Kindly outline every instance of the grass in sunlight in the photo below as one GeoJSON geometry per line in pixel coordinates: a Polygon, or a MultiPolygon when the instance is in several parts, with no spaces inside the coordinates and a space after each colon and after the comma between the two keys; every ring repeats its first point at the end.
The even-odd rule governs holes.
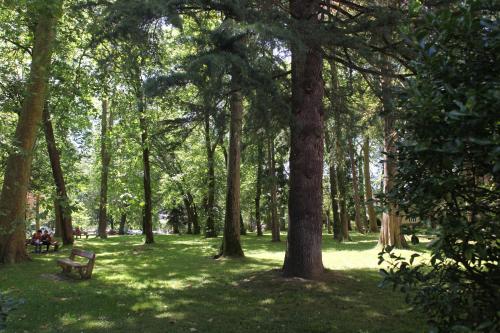
{"type": "MultiPolygon", "coordinates": [[[[213,260],[211,256],[216,253],[221,239],[207,239],[186,235],[156,236],[154,245],[144,245],[141,236],[111,237],[107,240],[90,239],[77,241],[75,246],[96,252],[97,258],[92,280],[83,281],[60,279],[56,259],[68,256],[70,249],[65,247],[58,253],[34,255],[32,262],[9,266],[0,266],[0,294],[25,301],[7,316],[7,332],[242,332],[321,332],[364,333],[387,332],[409,333],[424,332],[426,328],[424,319],[417,313],[410,311],[401,294],[377,287],[380,280],[377,270],[377,236],[353,234],[353,241],[341,244],[335,243],[330,235],[324,235],[323,260],[328,271],[320,281],[308,281],[300,279],[283,279],[278,271],[283,261],[285,242],[271,243],[269,235],[259,238],[252,234],[242,237],[246,258],[213,260]]],[[[416,251],[425,252],[421,245],[416,251]]]]}

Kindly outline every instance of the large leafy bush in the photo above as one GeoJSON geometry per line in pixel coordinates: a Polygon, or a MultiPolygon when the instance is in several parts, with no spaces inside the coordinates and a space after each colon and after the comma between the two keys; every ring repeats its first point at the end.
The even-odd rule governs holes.
{"type": "Polygon", "coordinates": [[[407,214],[431,220],[438,225],[438,236],[432,245],[432,256],[430,262],[415,264],[392,254],[392,268],[386,274],[385,282],[392,282],[408,294],[408,300],[429,314],[434,332],[498,332],[500,328],[500,272],[499,265],[500,253],[498,237],[500,230],[500,29],[499,15],[500,5],[495,1],[444,1],[437,7],[419,6],[416,28],[410,42],[417,56],[413,64],[417,74],[408,84],[400,98],[403,122],[399,137],[397,186],[392,194],[407,214]]]}

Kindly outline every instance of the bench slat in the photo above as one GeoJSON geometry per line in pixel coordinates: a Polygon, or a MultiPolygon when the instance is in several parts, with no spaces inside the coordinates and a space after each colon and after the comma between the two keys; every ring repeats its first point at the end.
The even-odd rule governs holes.
{"type": "Polygon", "coordinates": [[[86,267],[87,265],[88,264],[84,264],[77,262],[73,261],[69,259],[60,259],[59,258],[58,263],[61,264],[77,268],[80,267],[86,267]]]}

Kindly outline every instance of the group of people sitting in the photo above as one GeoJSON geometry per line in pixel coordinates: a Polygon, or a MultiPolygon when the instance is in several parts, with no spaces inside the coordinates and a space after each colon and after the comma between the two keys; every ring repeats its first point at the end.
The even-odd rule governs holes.
{"type": "Polygon", "coordinates": [[[45,229],[42,233],[42,230],[37,230],[33,235],[31,239],[31,245],[35,245],[35,253],[41,253],[42,249],[42,246],[46,246],[47,253],[49,251],[49,247],[53,244],[53,239],[50,233],[46,230],[45,229]]]}

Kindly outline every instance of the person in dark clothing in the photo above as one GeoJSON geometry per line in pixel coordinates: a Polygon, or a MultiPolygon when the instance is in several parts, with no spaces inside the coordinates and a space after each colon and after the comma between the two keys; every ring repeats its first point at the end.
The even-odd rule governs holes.
{"type": "MultiPolygon", "coordinates": [[[[49,248],[52,242],[52,238],[50,234],[49,234],[47,230],[44,230],[44,232],[42,236],[41,237],[41,241],[42,245],[46,245],[46,252],[50,251],[49,250],[49,248]]],[[[41,251],[41,245],[40,247],[40,253],[41,251]]]]}

